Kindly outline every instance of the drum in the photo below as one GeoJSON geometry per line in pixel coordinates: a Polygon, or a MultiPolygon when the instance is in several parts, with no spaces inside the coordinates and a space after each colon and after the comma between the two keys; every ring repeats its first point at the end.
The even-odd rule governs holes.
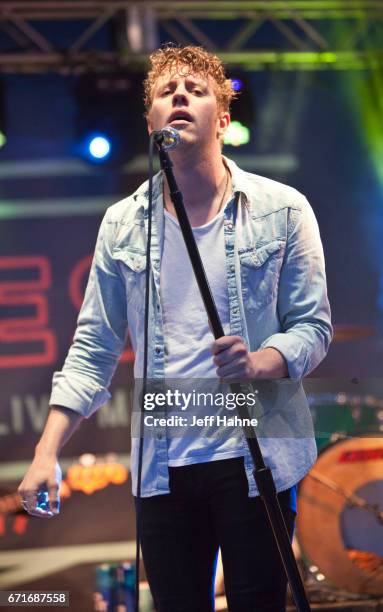
{"type": "Polygon", "coordinates": [[[298,496],[297,536],[303,559],[310,571],[320,580],[326,580],[334,586],[357,594],[383,595],[383,432],[378,432],[358,438],[355,431],[355,437],[348,439],[341,439],[326,446],[322,450],[315,465],[300,485],[298,496]]]}
{"type": "Polygon", "coordinates": [[[360,396],[343,393],[320,393],[308,395],[308,400],[313,420],[317,445],[319,450],[333,441],[346,436],[371,432],[383,430],[383,400],[371,395],[360,396]]]}

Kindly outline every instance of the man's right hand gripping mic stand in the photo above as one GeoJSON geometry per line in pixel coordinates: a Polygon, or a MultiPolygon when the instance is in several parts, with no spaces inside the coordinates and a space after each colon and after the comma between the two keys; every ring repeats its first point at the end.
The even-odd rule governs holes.
{"type": "MultiPolygon", "coordinates": [[[[253,427],[244,425],[243,429],[252,458],[254,466],[253,475],[267,512],[268,517],[287,577],[298,612],[310,612],[310,606],[297,565],[288,533],[279,503],[271,470],[265,465],[262,453],[253,427]]],[[[200,292],[215,339],[219,338],[225,335],[212,294],[188,218],[184,207],[182,194],[179,190],[175,180],[171,161],[166,149],[172,148],[178,144],[180,138],[178,132],[170,126],[154,134],[154,139],[158,147],[161,167],[165,174],[168,182],[171,197],[200,292]]],[[[240,418],[249,420],[249,414],[246,406],[237,405],[237,410],[240,418]]],[[[230,385],[233,392],[237,393],[241,390],[239,382],[230,385]]]]}

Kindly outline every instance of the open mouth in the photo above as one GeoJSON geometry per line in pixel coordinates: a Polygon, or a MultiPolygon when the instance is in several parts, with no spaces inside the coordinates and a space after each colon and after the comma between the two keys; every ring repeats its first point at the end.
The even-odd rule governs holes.
{"type": "Polygon", "coordinates": [[[192,120],[191,116],[188,113],[179,111],[181,112],[176,112],[171,115],[169,119],[169,123],[171,124],[176,123],[190,123],[192,120]]]}

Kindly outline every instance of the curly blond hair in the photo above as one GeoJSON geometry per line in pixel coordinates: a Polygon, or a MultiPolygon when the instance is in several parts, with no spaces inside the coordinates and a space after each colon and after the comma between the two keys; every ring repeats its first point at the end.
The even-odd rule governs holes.
{"type": "Polygon", "coordinates": [[[210,76],[213,80],[218,107],[221,110],[228,112],[230,108],[230,104],[236,94],[233,88],[231,80],[226,77],[224,68],[221,60],[215,55],[198,46],[186,46],[182,47],[169,44],[162,47],[151,54],[149,58],[150,62],[150,68],[144,81],[144,102],[147,113],[149,111],[153,100],[153,92],[156,81],[164,72],[169,72],[172,74],[178,74],[181,68],[184,75],[184,67],[188,68],[187,74],[194,74],[201,75],[205,78],[210,76]]]}

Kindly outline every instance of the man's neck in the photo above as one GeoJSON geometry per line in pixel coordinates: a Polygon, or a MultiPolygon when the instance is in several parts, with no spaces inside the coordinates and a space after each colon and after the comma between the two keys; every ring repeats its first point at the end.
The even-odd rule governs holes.
{"type": "MultiPolygon", "coordinates": [[[[172,155],[174,175],[179,188],[183,196],[185,208],[192,226],[199,226],[205,224],[216,216],[223,203],[223,199],[227,197],[230,184],[228,173],[221,154],[211,155],[207,153],[196,158],[172,155]]],[[[165,205],[167,210],[175,216],[175,211],[169,195],[168,185],[165,179],[164,184],[165,205]]]]}

